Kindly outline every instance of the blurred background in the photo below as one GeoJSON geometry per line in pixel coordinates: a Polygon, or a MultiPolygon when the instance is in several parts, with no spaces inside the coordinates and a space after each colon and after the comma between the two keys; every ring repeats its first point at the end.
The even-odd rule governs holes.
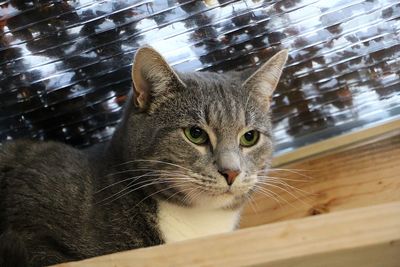
{"type": "Polygon", "coordinates": [[[246,0],[238,1],[220,0],[140,1],[127,0],[123,1],[77,0],[73,1],[13,0],[0,2],[0,141],[22,138],[31,138],[43,140],[58,140],[82,148],[108,140],[120,120],[127,93],[131,90],[130,71],[131,60],[137,48],[148,43],[162,53],[170,64],[180,71],[216,71],[241,70],[259,65],[281,49],[286,48],[290,50],[289,62],[273,99],[274,132],[278,154],[330,137],[385,123],[400,118],[400,4],[398,0],[246,0]]]}

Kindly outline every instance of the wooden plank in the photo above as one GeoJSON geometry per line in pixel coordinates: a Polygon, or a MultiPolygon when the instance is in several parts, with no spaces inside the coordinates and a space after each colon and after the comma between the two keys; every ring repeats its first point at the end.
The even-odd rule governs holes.
{"type": "Polygon", "coordinates": [[[362,144],[376,138],[389,137],[400,134],[400,119],[395,119],[395,120],[387,122],[383,124],[379,124],[369,128],[344,134],[304,146],[297,149],[278,156],[273,159],[273,166],[279,166],[307,158],[308,157],[317,156],[326,153],[330,153],[334,151],[338,151],[358,144],[362,144]]]}
{"type": "Polygon", "coordinates": [[[76,266],[91,267],[100,267],[149,266],[153,267],[162,266],[178,267],[183,266],[264,266],[285,267],[292,266],[301,267],[328,266],[332,267],[353,266],[374,267],[379,266],[390,267],[399,266],[400,260],[400,201],[376,206],[344,211],[312,217],[288,221],[241,230],[232,233],[149,248],[145,248],[76,262],[62,264],[58,267],[72,267],[76,266]]]}
{"type": "Polygon", "coordinates": [[[310,159],[284,166],[287,171],[277,170],[271,173],[270,176],[279,177],[283,181],[298,189],[283,186],[275,183],[265,187],[266,190],[271,190],[278,202],[261,194],[254,195],[253,205],[246,208],[241,221],[241,227],[248,227],[285,220],[305,217],[322,213],[332,212],[360,207],[386,203],[393,201],[400,201],[400,134],[391,138],[372,143],[345,151],[310,159]],[[281,190],[277,186],[284,187],[281,190]]]}

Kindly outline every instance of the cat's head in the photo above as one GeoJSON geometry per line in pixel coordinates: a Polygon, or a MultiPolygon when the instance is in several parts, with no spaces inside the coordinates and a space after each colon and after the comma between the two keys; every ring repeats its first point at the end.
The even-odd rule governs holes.
{"type": "Polygon", "coordinates": [[[142,180],[142,186],[150,190],[154,195],[183,205],[216,208],[236,207],[244,203],[246,196],[253,190],[259,180],[259,174],[269,168],[272,156],[271,125],[269,111],[272,94],[277,85],[284,65],[287,59],[287,50],[280,51],[246,80],[241,79],[240,73],[220,74],[205,72],[182,74],[176,73],[156,51],[146,46],[138,50],[135,56],[132,72],[134,88],[134,108],[127,121],[126,144],[127,159],[134,159],[135,168],[143,169],[144,175],[136,181],[142,180]]]}

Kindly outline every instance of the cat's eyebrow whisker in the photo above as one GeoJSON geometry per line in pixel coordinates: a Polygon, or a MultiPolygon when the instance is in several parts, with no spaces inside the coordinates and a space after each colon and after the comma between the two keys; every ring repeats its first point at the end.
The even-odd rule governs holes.
{"type": "Polygon", "coordinates": [[[246,115],[247,112],[247,108],[249,100],[251,96],[251,94],[248,94],[245,104],[245,108],[244,109],[246,115]]]}

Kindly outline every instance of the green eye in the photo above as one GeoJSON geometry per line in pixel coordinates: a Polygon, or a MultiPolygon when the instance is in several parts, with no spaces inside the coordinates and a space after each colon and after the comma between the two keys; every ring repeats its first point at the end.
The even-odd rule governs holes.
{"type": "Polygon", "coordinates": [[[207,142],[208,140],[208,136],[206,132],[202,129],[198,127],[195,126],[193,127],[184,128],[184,133],[188,140],[197,145],[201,145],[207,142]]]}
{"type": "Polygon", "coordinates": [[[256,144],[259,139],[259,132],[255,130],[252,130],[247,132],[240,137],[240,145],[244,147],[250,147],[256,144]]]}

